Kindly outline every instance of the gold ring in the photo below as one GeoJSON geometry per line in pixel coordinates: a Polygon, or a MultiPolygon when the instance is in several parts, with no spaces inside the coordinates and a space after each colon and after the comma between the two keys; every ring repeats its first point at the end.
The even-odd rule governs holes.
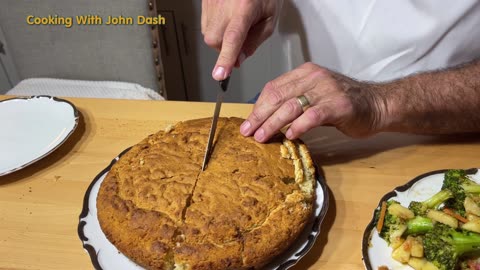
{"type": "Polygon", "coordinates": [[[296,98],[303,111],[305,111],[310,105],[310,104],[308,100],[304,95],[301,95],[297,97],[296,98]]]}

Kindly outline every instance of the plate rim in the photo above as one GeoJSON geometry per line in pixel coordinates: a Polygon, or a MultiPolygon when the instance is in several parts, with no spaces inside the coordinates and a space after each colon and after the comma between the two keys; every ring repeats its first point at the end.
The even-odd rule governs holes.
{"type": "MultiPolygon", "coordinates": [[[[315,179],[317,184],[319,184],[322,190],[324,197],[323,203],[320,211],[311,224],[311,232],[315,232],[315,235],[310,234],[307,239],[307,243],[303,249],[294,254],[297,258],[286,261],[274,269],[277,270],[287,270],[296,264],[310,251],[321,232],[321,226],[329,208],[329,198],[330,200],[329,190],[324,176],[320,172],[316,163],[314,161],[315,171],[315,179]]],[[[84,242],[89,240],[84,233],[84,228],[87,223],[86,221],[81,219],[86,218],[89,212],[89,200],[91,191],[93,187],[100,178],[111,169],[111,168],[119,159],[122,156],[130,150],[134,146],[130,146],[124,150],[111,161],[108,166],[99,172],[90,183],[84,195],[82,209],[79,218],[79,222],[77,228],[77,232],[83,247],[87,252],[95,269],[99,270],[103,270],[98,260],[98,254],[93,246],[84,242]]],[[[277,255],[281,257],[281,254],[277,255]]]]}
{"type": "Polygon", "coordinates": [[[0,101],[2,103],[14,100],[30,100],[42,98],[47,98],[56,102],[60,102],[65,103],[73,109],[74,125],[72,128],[62,141],[59,142],[52,148],[38,157],[15,168],[8,170],[9,171],[0,172],[0,177],[7,175],[20,170],[31,165],[36,162],[44,158],[52,153],[65,143],[69,137],[73,134],[77,127],[79,123],[79,119],[80,117],[79,112],[75,105],[71,102],[67,100],[53,96],[45,95],[33,95],[31,96],[22,96],[5,99],[0,101]]]}
{"type": "MultiPolygon", "coordinates": [[[[372,268],[370,258],[368,254],[371,236],[375,227],[375,211],[381,207],[381,203],[388,200],[398,195],[395,191],[404,192],[411,188],[414,184],[423,179],[429,176],[439,174],[443,174],[449,170],[453,169],[440,169],[438,170],[430,171],[417,176],[403,185],[398,186],[391,191],[385,194],[380,200],[373,212],[372,218],[366,227],[363,234],[362,239],[362,259],[364,266],[366,270],[376,270],[372,268]]],[[[479,168],[470,168],[468,169],[464,169],[468,175],[475,174],[479,171],[479,168]]]]}

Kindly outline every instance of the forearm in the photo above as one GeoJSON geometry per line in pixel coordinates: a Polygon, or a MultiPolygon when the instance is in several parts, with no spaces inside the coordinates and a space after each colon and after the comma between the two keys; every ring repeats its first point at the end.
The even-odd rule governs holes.
{"type": "Polygon", "coordinates": [[[377,98],[376,105],[380,111],[379,124],[380,131],[386,131],[405,132],[423,134],[440,134],[474,132],[480,132],[480,61],[475,61],[469,64],[447,70],[423,73],[414,75],[392,82],[374,85],[372,91],[377,98]]]}

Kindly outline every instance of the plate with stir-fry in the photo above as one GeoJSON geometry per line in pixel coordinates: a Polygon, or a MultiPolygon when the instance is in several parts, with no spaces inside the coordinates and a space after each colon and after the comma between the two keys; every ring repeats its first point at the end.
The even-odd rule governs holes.
{"type": "Polygon", "coordinates": [[[363,257],[366,269],[373,270],[480,270],[480,172],[476,169],[463,170],[459,169],[430,172],[417,177],[406,184],[385,195],[374,212],[372,220],[365,230],[362,246],[363,257]]]}

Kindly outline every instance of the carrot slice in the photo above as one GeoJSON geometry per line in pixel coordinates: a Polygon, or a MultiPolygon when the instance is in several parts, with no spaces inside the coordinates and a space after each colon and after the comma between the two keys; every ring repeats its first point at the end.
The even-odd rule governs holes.
{"type": "Polygon", "coordinates": [[[445,208],[444,207],[443,212],[451,216],[464,223],[467,223],[468,221],[468,220],[457,213],[451,209],[447,208],[445,208]]]}
{"type": "Polygon", "coordinates": [[[386,212],[387,208],[387,205],[385,201],[384,200],[381,204],[380,214],[379,219],[377,225],[377,229],[378,233],[380,233],[383,227],[386,212]]]}

